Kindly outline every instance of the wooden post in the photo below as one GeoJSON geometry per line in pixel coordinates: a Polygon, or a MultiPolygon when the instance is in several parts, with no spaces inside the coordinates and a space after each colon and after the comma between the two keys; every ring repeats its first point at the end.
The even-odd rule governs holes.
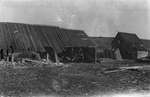
{"type": "Polygon", "coordinates": [[[74,57],[74,56],[73,53],[74,55],[73,51],[74,51],[72,46],[71,49],[71,63],[73,61],[74,57]]]}
{"type": "Polygon", "coordinates": [[[49,58],[49,54],[47,53],[46,61],[49,63],[50,62],[49,58]]]}
{"type": "Polygon", "coordinates": [[[9,62],[9,56],[7,56],[6,59],[7,62],[9,62]]]}
{"type": "Polygon", "coordinates": [[[95,65],[97,62],[97,55],[96,46],[95,49],[95,65]]]}
{"type": "Polygon", "coordinates": [[[14,62],[14,54],[12,54],[12,57],[11,62],[14,62]]]}
{"type": "Polygon", "coordinates": [[[59,61],[58,56],[56,52],[55,53],[54,51],[55,55],[56,64],[59,65],[60,62],[59,61]]]}

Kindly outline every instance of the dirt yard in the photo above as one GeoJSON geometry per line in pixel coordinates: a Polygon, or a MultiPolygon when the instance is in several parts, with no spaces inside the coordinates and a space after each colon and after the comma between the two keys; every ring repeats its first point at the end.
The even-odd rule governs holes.
{"type": "Polygon", "coordinates": [[[127,64],[129,63],[114,63],[93,64],[79,64],[71,63],[73,64],[68,64],[69,67],[61,68],[63,67],[56,68],[50,69],[52,68],[30,68],[22,69],[2,68],[0,70],[0,90],[2,95],[18,95],[45,94],[49,94],[70,95],[87,95],[96,94],[97,92],[102,93],[108,93],[126,91],[130,90],[134,92],[141,91],[149,91],[150,89],[150,71],[146,71],[140,70],[141,71],[135,70],[127,70],[109,73],[103,73],[106,71],[115,69],[121,66],[127,66],[144,65],[148,65],[150,64],[133,63],[127,64]],[[58,80],[57,75],[62,73],[71,74],[83,74],[84,77],[80,77],[76,76],[78,78],[68,77],[68,79],[71,83],[68,88],[63,88],[58,92],[53,90],[51,86],[52,82],[51,80],[54,78],[58,80]],[[95,79],[95,75],[98,79],[96,80],[92,80],[95,79]]]}

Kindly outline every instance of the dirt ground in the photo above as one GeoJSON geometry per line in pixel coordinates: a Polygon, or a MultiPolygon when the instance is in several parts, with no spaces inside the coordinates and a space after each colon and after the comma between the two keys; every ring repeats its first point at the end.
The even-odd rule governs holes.
{"type": "Polygon", "coordinates": [[[0,87],[1,95],[24,95],[41,94],[50,95],[48,94],[67,95],[93,95],[98,93],[105,94],[117,92],[130,91],[136,92],[141,91],[149,91],[150,89],[150,71],[127,70],[109,73],[104,73],[104,71],[114,69],[120,66],[127,66],[144,65],[148,65],[150,64],[136,63],[111,63],[95,64],[91,64],[79,63],[81,64],[71,63],[73,64],[68,64],[69,67],[52,69],[48,68],[42,68],[42,70],[38,68],[22,69],[1,68],[0,71],[0,87]],[[65,73],[63,72],[70,74],[91,74],[86,76],[82,79],[81,77],[79,81],[75,80],[71,77],[68,79],[72,81],[68,88],[62,88],[62,90],[58,92],[52,90],[51,86],[51,82],[50,80],[56,76],[57,76],[57,73],[65,73]],[[93,74],[94,75],[99,78],[97,79],[99,80],[89,80],[90,77],[91,79],[93,74]],[[51,72],[54,71],[53,73],[51,72]]]}

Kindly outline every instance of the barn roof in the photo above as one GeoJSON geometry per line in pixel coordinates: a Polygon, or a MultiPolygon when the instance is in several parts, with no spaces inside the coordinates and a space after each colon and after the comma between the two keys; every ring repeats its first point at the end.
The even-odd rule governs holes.
{"type": "Polygon", "coordinates": [[[77,30],[67,29],[61,28],[61,34],[62,40],[65,46],[68,47],[94,47],[95,45],[90,39],[85,32],[81,30],[77,30]]]}
{"type": "Polygon", "coordinates": [[[134,43],[132,42],[136,43],[134,42],[138,43],[142,43],[142,42],[137,35],[133,33],[119,32],[118,32],[117,36],[118,36],[122,39],[126,40],[126,41],[134,43]]]}
{"type": "Polygon", "coordinates": [[[43,46],[44,47],[51,47],[57,52],[61,52],[64,48],[64,46],[59,36],[60,31],[59,28],[60,27],[48,26],[35,25],[33,26],[32,26],[36,33],[37,34],[32,36],[34,37],[37,36],[36,40],[37,39],[39,39],[41,43],[43,46]]]}
{"type": "Polygon", "coordinates": [[[134,47],[139,50],[144,50],[144,46],[142,41],[141,40],[137,35],[133,33],[119,32],[118,32],[112,43],[117,42],[116,40],[122,41],[124,44],[116,44],[119,45],[124,45],[129,46],[125,48],[131,47],[134,47]]]}
{"type": "Polygon", "coordinates": [[[13,46],[15,50],[28,50],[26,49],[31,48],[35,50],[40,49],[40,50],[44,50],[41,44],[40,45],[40,41],[35,39],[34,37],[33,39],[33,34],[35,34],[35,32],[33,28],[29,25],[28,24],[12,23],[6,23],[2,22],[4,23],[0,23],[0,48],[7,48],[11,45],[13,46]]]}
{"type": "Polygon", "coordinates": [[[19,50],[26,50],[29,48],[36,51],[45,51],[44,47],[51,47],[57,52],[61,52],[64,48],[66,46],[71,46],[82,47],[93,46],[92,42],[88,40],[88,36],[84,33],[84,31],[77,30],[73,30],[61,28],[55,26],[37,25],[27,24],[17,23],[13,23],[1,22],[0,25],[0,48],[8,48],[10,45],[14,47],[14,49],[19,50]]]}

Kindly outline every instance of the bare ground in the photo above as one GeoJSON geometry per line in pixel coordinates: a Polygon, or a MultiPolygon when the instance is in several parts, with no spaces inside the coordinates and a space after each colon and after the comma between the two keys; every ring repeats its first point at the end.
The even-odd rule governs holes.
{"type": "Polygon", "coordinates": [[[70,66],[66,68],[59,68],[54,69],[46,68],[43,69],[39,68],[21,69],[1,68],[0,71],[0,90],[2,95],[24,95],[41,94],[50,95],[48,94],[67,95],[93,95],[99,93],[105,94],[109,93],[118,92],[128,91],[129,90],[134,92],[143,91],[149,91],[150,87],[150,71],[149,71],[127,70],[105,74],[104,71],[107,70],[111,70],[116,68],[120,66],[127,66],[144,65],[148,65],[150,64],[136,63],[115,63],[95,64],[77,64],[73,63],[75,64],[69,64],[70,66]],[[72,81],[72,83],[69,88],[64,88],[60,91],[59,92],[53,91],[53,89],[49,86],[51,86],[51,82],[50,80],[56,76],[57,76],[58,71],[59,73],[78,74],[86,74],[84,73],[95,75],[100,79],[98,80],[89,80],[88,78],[92,77],[90,76],[92,75],[86,76],[87,78],[80,79],[80,81],[75,80],[77,81],[72,80],[72,78],[68,79],[72,81]],[[54,71],[53,73],[51,72],[54,71]]]}

